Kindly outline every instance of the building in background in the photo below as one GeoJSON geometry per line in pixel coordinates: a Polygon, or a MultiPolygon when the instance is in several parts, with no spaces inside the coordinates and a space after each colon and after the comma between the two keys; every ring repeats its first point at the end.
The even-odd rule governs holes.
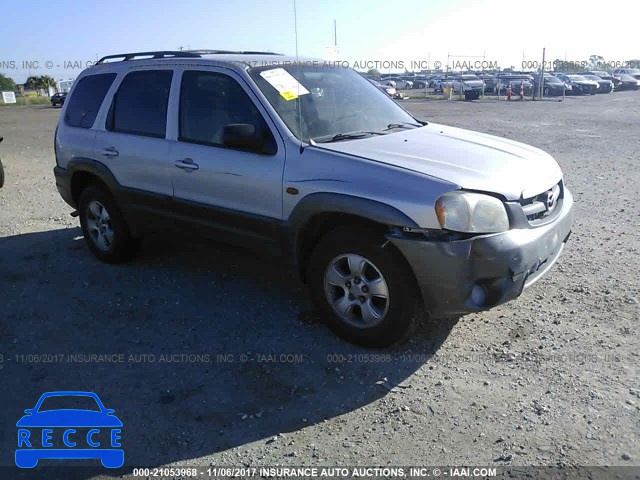
{"type": "Polygon", "coordinates": [[[63,92],[68,93],[70,90],[75,80],[76,79],[72,79],[62,80],[62,79],[57,82],[57,91],[62,93],[63,92]]]}

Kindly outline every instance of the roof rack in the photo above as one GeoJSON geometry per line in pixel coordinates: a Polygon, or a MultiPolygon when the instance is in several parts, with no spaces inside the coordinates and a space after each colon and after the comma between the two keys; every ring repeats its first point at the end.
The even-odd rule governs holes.
{"type": "Polygon", "coordinates": [[[272,52],[264,51],[240,51],[220,50],[216,50],[201,49],[197,50],[188,50],[187,52],[201,55],[214,54],[226,54],[249,55],[283,55],[281,54],[272,52]]]}
{"type": "Polygon", "coordinates": [[[172,58],[199,58],[202,56],[198,53],[189,51],[151,51],[147,52],[125,53],[105,56],[96,62],[96,65],[101,64],[110,59],[121,59],[121,61],[127,61],[139,59],[148,59],[149,56],[153,59],[172,58]],[[137,57],[148,57],[146,58],[135,58],[137,57]]]}

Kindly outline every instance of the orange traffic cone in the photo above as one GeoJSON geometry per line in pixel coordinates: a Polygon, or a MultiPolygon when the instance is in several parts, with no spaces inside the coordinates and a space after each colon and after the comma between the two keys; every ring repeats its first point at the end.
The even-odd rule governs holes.
{"type": "Polygon", "coordinates": [[[524,100],[524,82],[522,79],[520,89],[520,100],[524,100]]]}
{"type": "Polygon", "coordinates": [[[507,100],[511,100],[512,94],[511,83],[508,84],[507,95],[507,100]]]}

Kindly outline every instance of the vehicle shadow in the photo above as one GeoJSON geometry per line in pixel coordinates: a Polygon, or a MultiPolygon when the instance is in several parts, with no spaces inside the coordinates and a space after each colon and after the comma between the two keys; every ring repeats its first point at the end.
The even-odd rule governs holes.
{"type": "MultiPolygon", "coordinates": [[[[439,322],[423,327],[408,344],[393,350],[365,350],[346,343],[332,334],[314,315],[304,287],[286,271],[281,260],[256,256],[251,252],[188,237],[167,241],[158,238],[145,240],[142,255],[127,265],[102,265],[89,254],[78,227],[0,238],[0,346],[3,399],[0,411],[0,466],[13,466],[17,432],[15,424],[26,408],[33,408],[42,393],[63,390],[94,391],[123,423],[122,444],[125,454],[125,468],[114,471],[98,467],[100,475],[115,476],[130,472],[134,466],[154,466],[179,461],[198,462],[198,458],[253,442],[285,442],[272,437],[305,428],[373,403],[425,365],[446,339],[455,321],[439,322]]],[[[97,470],[74,469],[64,472],[64,479],[91,478],[97,470]]],[[[25,478],[38,470],[14,470],[11,478],[25,478]]],[[[52,460],[42,460],[39,465],[54,465],[52,460]]]]}

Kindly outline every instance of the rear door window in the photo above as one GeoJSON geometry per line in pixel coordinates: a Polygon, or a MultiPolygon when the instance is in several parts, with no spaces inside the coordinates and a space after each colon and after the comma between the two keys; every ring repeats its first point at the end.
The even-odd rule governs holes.
{"type": "Polygon", "coordinates": [[[162,138],[166,137],[166,129],[168,101],[173,73],[173,70],[149,70],[129,73],[123,80],[114,97],[107,120],[107,130],[124,133],[162,138]]]}

